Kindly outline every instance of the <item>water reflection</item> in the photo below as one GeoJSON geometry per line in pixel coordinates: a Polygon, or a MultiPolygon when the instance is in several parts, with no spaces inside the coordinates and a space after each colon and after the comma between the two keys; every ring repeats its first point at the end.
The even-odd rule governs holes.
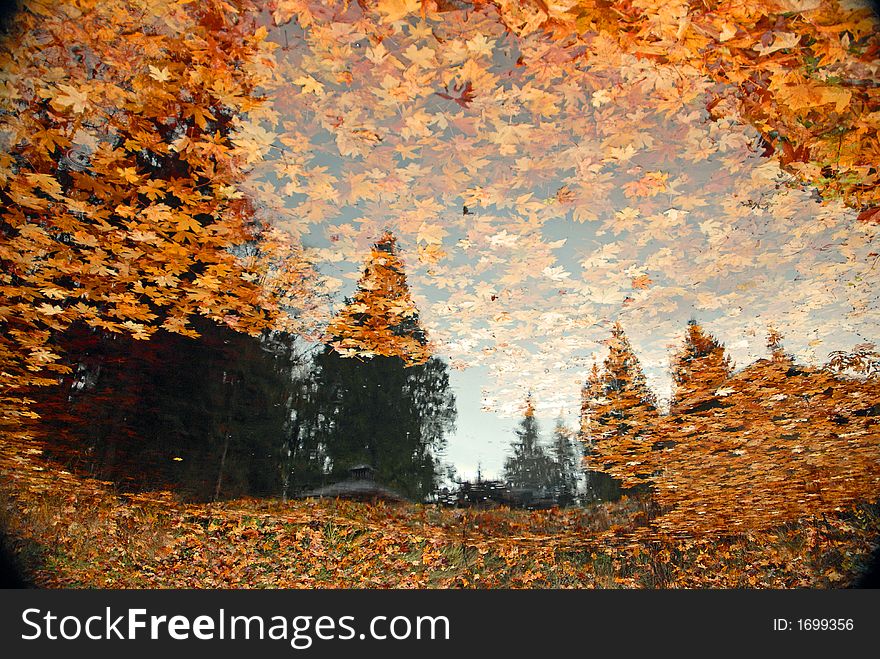
{"type": "Polygon", "coordinates": [[[76,368],[60,387],[38,393],[51,453],[72,467],[136,491],[170,487],[186,499],[203,501],[246,496],[344,496],[421,501],[435,499],[458,505],[493,502],[534,507],[574,504],[579,498],[580,452],[574,434],[559,420],[548,445],[542,441],[531,395],[510,446],[501,481],[491,487],[492,496],[473,495],[486,489],[486,484],[457,481],[441,495],[441,487],[454,466],[443,464],[443,451],[456,423],[456,403],[446,362],[431,354],[432,347],[410,294],[394,236],[387,231],[373,245],[353,296],[346,300],[326,330],[323,344],[309,346],[292,336],[278,332],[254,338],[201,318],[195,326],[201,337],[194,340],[161,331],[147,343],[78,326],[68,330],[64,342],[76,368]]]}
{"type": "Polygon", "coordinates": [[[516,438],[511,447],[511,454],[504,463],[503,478],[509,490],[508,497],[512,500],[534,505],[538,502],[550,502],[565,505],[573,503],[576,499],[579,468],[573,438],[561,422],[557,424],[549,451],[541,442],[532,398],[529,396],[523,418],[516,432],[516,438]]]}
{"type": "Polygon", "coordinates": [[[450,389],[446,364],[434,357],[424,363],[407,367],[399,357],[378,356],[364,361],[342,357],[329,347],[316,355],[314,375],[316,383],[314,445],[325,447],[331,478],[343,478],[351,467],[364,463],[375,467],[377,480],[392,487],[408,498],[420,500],[435,492],[441,475],[439,455],[445,444],[445,437],[455,424],[455,399],[450,389]]]}
{"type": "Polygon", "coordinates": [[[324,492],[331,496],[347,496],[346,487],[327,487],[351,482],[351,469],[367,468],[381,499],[380,489],[411,501],[435,500],[454,505],[483,505],[488,502],[535,507],[573,504],[579,500],[580,448],[572,432],[559,421],[548,444],[542,439],[531,400],[511,442],[502,480],[473,482],[448,479],[454,467],[443,462],[443,450],[456,418],[456,400],[445,361],[434,356],[420,364],[408,365],[398,356],[345,357],[329,346],[311,350],[284,334],[253,338],[203,319],[196,322],[197,340],[160,331],[147,343],[77,325],[64,338],[75,369],[59,386],[34,391],[41,417],[39,431],[51,456],[76,472],[116,483],[125,492],[169,488],[189,501],[207,501],[247,496],[289,498],[324,492]]]}
{"type": "Polygon", "coordinates": [[[207,500],[240,496],[279,496],[283,481],[281,455],[285,430],[303,378],[303,359],[282,336],[259,340],[203,320],[195,324],[201,335],[198,341],[159,331],[149,342],[140,342],[78,326],[68,330],[65,343],[76,368],[60,387],[37,390],[42,433],[52,455],[74,469],[100,479],[112,480],[125,490],[173,489],[189,500],[207,500]]]}
{"type": "Polygon", "coordinates": [[[436,489],[440,473],[440,452],[455,417],[454,397],[449,389],[445,363],[435,358],[409,368],[398,357],[378,357],[365,361],[342,357],[328,347],[312,355],[295,349],[289,336],[253,338],[204,321],[198,323],[198,341],[160,332],[148,344],[79,327],[68,332],[68,346],[78,367],[59,387],[38,390],[41,430],[51,454],[69,467],[98,478],[115,481],[124,489],[145,490],[170,487],[189,500],[210,500],[243,496],[292,497],[310,488],[344,478],[351,467],[363,462],[376,468],[376,478],[411,499],[420,500],[436,489]]]}

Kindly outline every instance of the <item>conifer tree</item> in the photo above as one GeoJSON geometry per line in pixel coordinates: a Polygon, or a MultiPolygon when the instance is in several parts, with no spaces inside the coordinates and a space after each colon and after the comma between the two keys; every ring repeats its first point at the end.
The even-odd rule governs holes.
{"type": "Polygon", "coordinates": [[[782,343],[784,337],[780,331],[773,326],[768,326],[766,344],[770,354],[771,361],[775,363],[793,362],[792,358],[785,353],[782,343]]]}
{"type": "Polygon", "coordinates": [[[650,454],[652,447],[651,433],[659,419],[654,396],[648,387],[644,373],[619,321],[613,326],[611,337],[608,341],[609,353],[603,364],[604,368],[600,380],[601,397],[594,401],[592,412],[597,432],[593,439],[594,446],[605,471],[610,471],[621,477],[623,485],[630,486],[639,484],[655,471],[650,454]]]}
{"type": "Polygon", "coordinates": [[[402,262],[397,253],[395,237],[387,230],[373,246],[354,296],[336,316],[327,329],[325,343],[332,346],[342,356],[361,356],[368,357],[376,355],[401,357],[408,365],[424,363],[431,355],[426,334],[420,324],[418,310],[410,295],[402,262]]]}
{"type": "Polygon", "coordinates": [[[620,484],[618,480],[601,470],[595,446],[597,440],[601,433],[601,428],[598,421],[600,408],[606,401],[604,394],[603,374],[594,359],[591,370],[581,392],[581,408],[579,437],[582,446],[585,483],[585,500],[589,502],[617,500],[621,494],[620,484]]]}
{"type": "Polygon", "coordinates": [[[655,501],[663,508],[661,526],[696,533],[766,528],[809,515],[842,510],[859,500],[873,500],[880,487],[880,458],[877,451],[876,414],[879,408],[877,385],[867,378],[841,377],[828,370],[796,363],[783,349],[780,332],[771,330],[768,337],[769,358],[759,359],[726,380],[718,408],[669,418],[663,435],[673,446],[661,453],[663,472],[654,482],[655,501]]]}
{"type": "Polygon", "coordinates": [[[563,506],[572,504],[576,497],[579,478],[580,462],[573,440],[573,433],[565,425],[561,417],[556,423],[550,448],[550,454],[554,467],[551,479],[550,485],[554,498],[558,504],[563,506]]]}
{"type": "Polygon", "coordinates": [[[319,447],[328,458],[330,475],[338,480],[355,464],[367,463],[374,467],[379,481],[414,499],[421,499],[431,494],[439,480],[441,466],[437,455],[445,444],[445,435],[454,428],[456,412],[446,364],[431,354],[429,341],[419,321],[418,311],[410,295],[403,264],[397,253],[395,237],[387,231],[373,246],[354,295],[332,320],[325,334],[325,347],[314,359],[315,396],[314,415],[310,424],[315,435],[310,445],[319,447]]]}
{"type": "MultiPolygon", "coordinates": [[[[798,364],[783,349],[781,333],[771,328],[767,342],[770,355],[729,376],[711,395],[719,405],[710,407],[693,406],[647,424],[620,423],[628,414],[650,418],[645,404],[634,403],[623,414],[616,406],[620,399],[613,385],[612,369],[627,363],[627,345],[617,333],[603,371],[594,367],[584,387],[581,434],[604,470],[626,486],[650,482],[653,502],[662,513],[653,523],[664,530],[677,533],[726,533],[739,529],[764,529],[820,511],[833,512],[875,497],[880,483],[876,445],[877,386],[873,378],[839,377],[830,370],[798,364]]],[[[675,361],[680,381],[692,384],[700,380],[714,387],[728,367],[719,343],[691,326],[688,341],[675,361]],[[700,373],[701,358],[716,366],[700,373]],[[704,353],[690,362],[681,357],[704,353]],[[702,343],[705,350],[692,349],[702,343]]],[[[640,378],[624,380],[630,388],[640,378]]],[[[637,399],[630,390],[629,400],[637,399]]]]}
{"type": "Polygon", "coordinates": [[[704,330],[695,320],[690,320],[688,325],[684,344],[673,359],[672,378],[675,387],[671,407],[673,413],[687,413],[698,412],[718,402],[715,393],[730,376],[732,372],[732,364],[725,352],[724,346],[704,330]]]}
{"type": "Polygon", "coordinates": [[[589,446],[584,449],[590,449],[596,432],[596,413],[604,396],[602,375],[594,358],[591,370],[581,390],[580,436],[582,441],[589,446]]]}
{"type": "Polygon", "coordinates": [[[503,473],[503,477],[507,484],[514,488],[520,488],[538,491],[548,488],[551,482],[554,469],[553,461],[547,454],[540,442],[538,421],[535,417],[535,410],[531,394],[527,398],[524,415],[516,432],[517,438],[511,446],[512,453],[505,461],[503,473]]]}

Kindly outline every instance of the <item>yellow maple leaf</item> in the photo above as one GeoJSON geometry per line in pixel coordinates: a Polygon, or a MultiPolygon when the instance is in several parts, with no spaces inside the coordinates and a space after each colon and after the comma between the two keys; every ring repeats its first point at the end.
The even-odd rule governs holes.
{"type": "Polygon", "coordinates": [[[420,9],[421,5],[420,0],[379,0],[378,4],[378,8],[388,22],[395,22],[420,9]]]}
{"type": "Polygon", "coordinates": [[[150,77],[154,79],[159,82],[165,82],[169,80],[171,75],[166,66],[161,69],[157,67],[149,64],[150,77]]]}
{"type": "Polygon", "coordinates": [[[447,234],[446,230],[440,225],[426,222],[422,222],[418,230],[417,241],[418,243],[441,244],[443,239],[447,234]]]}
{"type": "Polygon", "coordinates": [[[324,95],[324,85],[311,76],[307,76],[301,76],[293,81],[293,83],[302,87],[302,93],[304,94],[313,93],[318,96],[324,95]]]}
{"type": "Polygon", "coordinates": [[[88,95],[84,92],[70,85],[64,84],[60,84],[56,86],[61,93],[53,97],[52,104],[59,109],[69,107],[71,107],[75,113],[82,113],[88,108],[88,95]]]}
{"type": "Polygon", "coordinates": [[[43,303],[37,307],[38,311],[45,315],[50,316],[56,315],[64,313],[65,309],[57,305],[51,305],[47,303],[43,303]]]}
{"type": "Polygon", "coordinates": [[[402,54],[415,65],[427,68],[434,62],[435,56],[435,51],[428,46],[420,48],[413,44],[411,44],[402,54]]]}
{"type": "Polygon", "coordinates": [[[118,167],[117,172],[123,179],[129,183],[138,183],[139,179],[136,168],[134,167],[128,167],[124,168],[118,167]]]}
{"type": "Polygon", "coordinates": [[[639,290],[643,290],[649,288],[653,282],[651,278],[647,275],[643,275],[632,278],[632,288],[639,290]]]}
{"type": "Polygon", "coordinates": [[[805,83],[793,85],[785,85],[778,90],[778,98],[786,103],[791,110],[800,110],[819,107],[833,103],[837,113],[842,112],[849,104],[852,97],[851,91],[845,88],[826,85],[805,83]]]}
{"type": "Polygon", "coordinates": [[[42,190],[57,200],[62,197],[63,193],[59,182],[51,174],[29,173],[25,175],[29,182],[36,187],[42,190]]]}

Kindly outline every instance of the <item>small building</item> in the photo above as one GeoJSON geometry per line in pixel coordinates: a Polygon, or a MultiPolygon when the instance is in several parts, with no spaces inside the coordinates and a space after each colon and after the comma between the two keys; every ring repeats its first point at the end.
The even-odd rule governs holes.
{"type": "Polygon", "coordinates": [[[375,480],[375,468],[367,464],[360,464],[354,466],[349,469],[349,478],[361,480],[375,480]]]}
{"type": "Polygon", "coordinates": [[[335,498],[370,502],[383,501],[399,503],[408,501],[407,498],[392,489],[375,482],[375,468],[366,464],[360,464],[350,468],[346,479],[335,483],[310,490],[302,494],[302,498],[335,498]]]}

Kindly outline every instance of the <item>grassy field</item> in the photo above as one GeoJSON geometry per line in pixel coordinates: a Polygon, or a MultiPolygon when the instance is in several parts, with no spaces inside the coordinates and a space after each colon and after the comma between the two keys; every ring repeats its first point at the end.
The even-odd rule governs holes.
{"type": "Polygon", "coordinates": [[[880,509],[868,505],[838,515],[730,537],[659,536],[651,523],[652,507],[647,499],[630,499],[591,507],[548,511],[452,509],[429,505],[386,505],[327,500],[283,501],[246,499],[203,505],[179,503],[170,493],[126,494],[114,491],[112,484],[76,476],[45,460],[38,446],[21,437],[0,439],[0,521],[8,547],[28,582],[40,588],[720,588],[829,588],[849,586],[857,579],[880,533],[880,509]]]}

